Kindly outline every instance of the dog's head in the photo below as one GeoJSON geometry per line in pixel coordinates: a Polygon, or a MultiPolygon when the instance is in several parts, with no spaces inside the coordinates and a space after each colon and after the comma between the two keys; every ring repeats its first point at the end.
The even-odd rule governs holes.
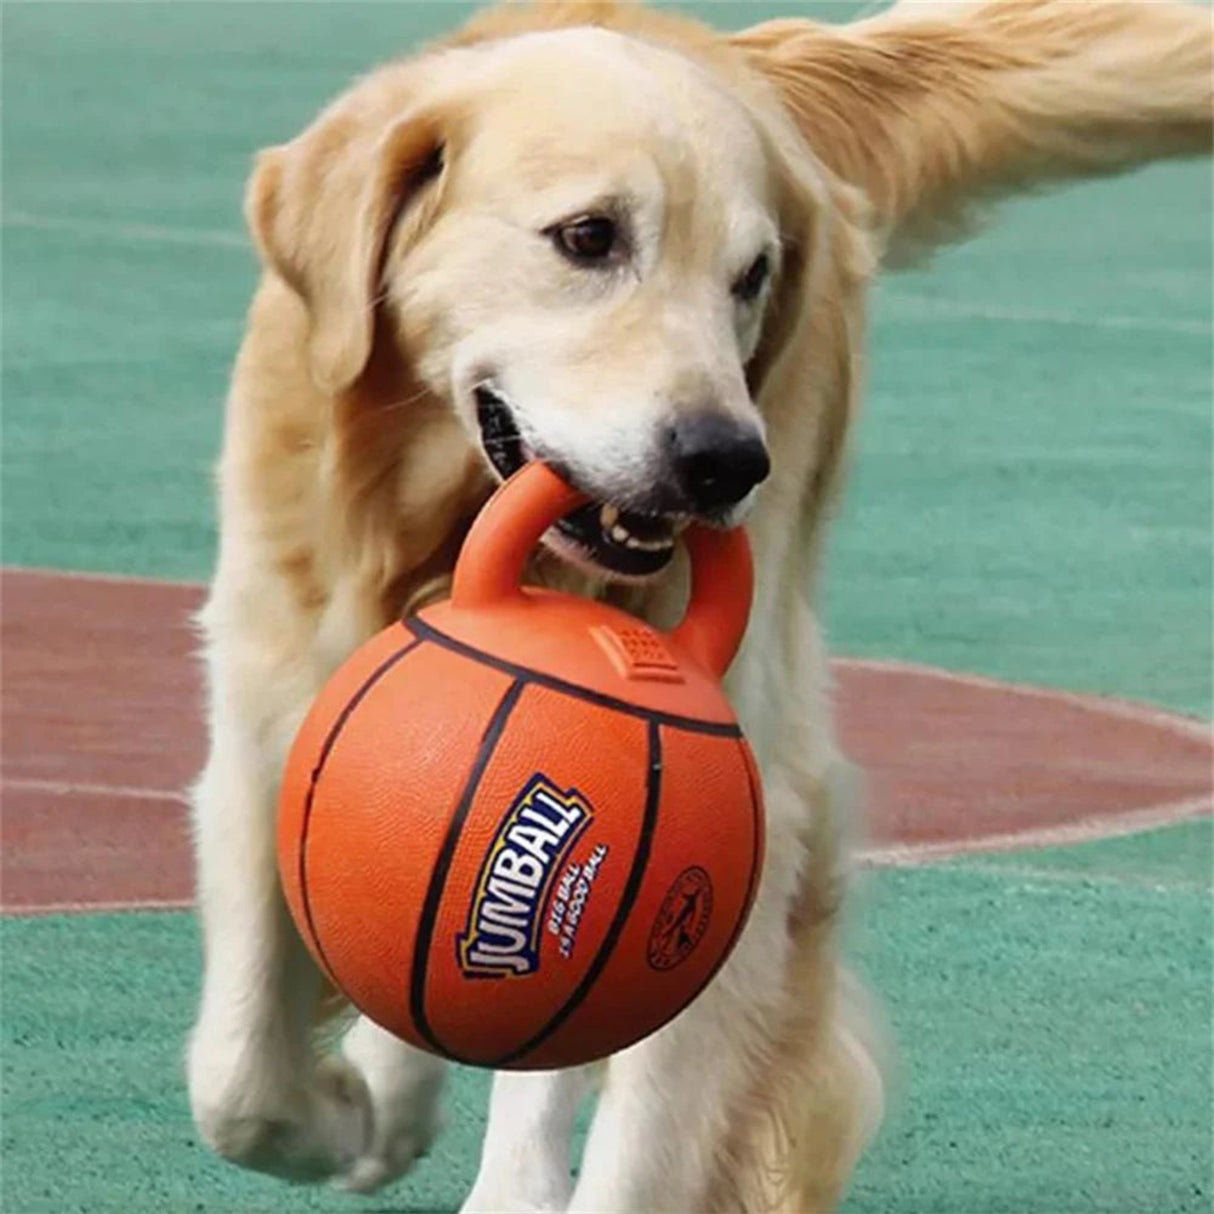
{"type": "Polygon", "coordinates": [[[386,330],[423,386],[452,409],[489,466],[503,478],[533,455],[553,464],[594,500],[551,534],[550,543],[569,557],[618,577],[647,577],[669,564],[678,530],[693,518],[728,525],[740,519],[771,466],[769,439],[756,398],[773,350],[776,311],[793,312],[819,203],[815,181],[796,174],[754,108],[691,58],[603,29],[584,27],[526,35],[434,55],[369,77],[292,144],[263,154],[248,195],[250,221],[267,260],[308,305],[312,374],[333,394],[355,383],[386,330]]]}
{"type": "Polygon", "coordinates": [[[838,457],[851,399],[859,288],[872,263],[859,215],[891,248],[951,238],[973,201],[1030,183],[1160,154],[1209,149],[1209,24],[1187,6],[905,5],[841,30],[798,20],[772,22],[727,38],[681,19],[603,0],[555,1],[491,11],[454,45],[369,75],[291,144],[264,153],[249,189],[248,216],[265,259],[305,304],[312,375],[329,393],[346,400],[386,342],[410,384],[376,384],[395,404],[418,388],[447,409],[437,461],[453,459],[452,434],[502,476],[533,454],[552,463],[594,499],[551,541],[568,555],[615,576],[643,577],[666,567],[684,521],[736,522],[769,472],[786,508],[815,519],[838,457]]]}

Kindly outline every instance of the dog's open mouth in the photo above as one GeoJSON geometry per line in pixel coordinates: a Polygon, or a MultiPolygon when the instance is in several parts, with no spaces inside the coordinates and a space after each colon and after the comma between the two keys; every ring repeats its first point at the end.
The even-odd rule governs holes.
{"type": "MultiPolygon", "coordinates": [[[[623,509],[604,502],[591,502],[560,520],[554,529],[562,540],[573,546],[574,555],[619,576],[630,578],[648,577],[662,570],[672,560],[676,535],[684,521],[663,515],[651,515],[623,509]]],[[[523,440],[508,404],[488,385],[479,385],[475,391],[478,421],[483,448],[496,472],[505,480],[536,455],[523,440]]]]}

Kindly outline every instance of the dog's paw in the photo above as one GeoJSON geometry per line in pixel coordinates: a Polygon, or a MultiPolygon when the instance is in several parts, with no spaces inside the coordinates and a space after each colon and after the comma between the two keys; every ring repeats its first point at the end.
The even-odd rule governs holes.
{"type": "Polygon", "coordinates": [[[236,1164],[295,1182],[313,1182],[347,1172],[364,1153],[373,1136],[373,1116],[369,1091],[359,1072],[339,1057],[322,1060],[308,1085],[287,1093],[254,1082],[230,1086],[217,1098],[209,1097],[204,1084],[195,1084],[194,1115],[202,1137],[219,1155],[236,1164]]]}
{"type": "Polygon", "coordinates": [[[417,1160],[427,1153],[439,1128],[439,1119],[413,1116],[393,1120],[385,1118],[382,1124],[377,1110],[375,1131],[368,1150],[358,1156],[342,1174],[334,1178],[333,1186],[348,1192],[371,1193],[405,1174],[417,1160]]]}
{"type": "Polygon", "coordinates": [[[548,1200],[538,1199],[526,1199],[508,1192],[501,1192],[477,1184],[460,1209],[460,1214],[563,1214],[567,1207],[567,1199],[554,1197],[548,1200]]]}
{"type": "Polygon", "coordinates": [[[373,1130],[363,1152],[333,1183],[345,1191],[369,1193],[404,1175],[417,1160],[427,1153],[441,1126],[439,1106],[446,1065],[440,1060],[406,1045],[363,1018],[350,1030],[343,1044],[343,1056],[360,1071],[370,1096],[373,1113],[373,1130]]]}
{"type": "Polygon", "coordinates": [[[470,1193],[461,1207],[460,1214],[565,1214],[572,1195],[572,1178],[566,1169],[550,1172],[508,1165],[499,1159],[498,1166],[486,1166],[487,1161],[482,1161],[482,1166],[470,1193]]]}

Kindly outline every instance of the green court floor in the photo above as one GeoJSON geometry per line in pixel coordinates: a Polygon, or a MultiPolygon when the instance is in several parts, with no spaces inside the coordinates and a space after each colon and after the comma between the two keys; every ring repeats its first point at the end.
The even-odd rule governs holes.
{"type": "MultiPolygon", "coordinates": [[[[856,910],[855,956],[885,999],[902,1046],[901,1076],[891,1118],[856,1179],[848,1214],[1177,1214],[1210,1209],[1210,961],[1208,943],[1211,832],[1207,822],[1089,847],[883,874],[869,881],[856,910]]],[[[190,1017],[196,987],[197,941],[190,916],[169,913],[5,921],[5,1210],[18,1214],[275,1211],[452,1211],[471,1182],[487,1090],[485,1074],[460,1071],[449,1101],[450,1128],[412,1179],[369,1201],[320,1190],[292,1189],[217,1163],[193,1139],[181,1079],[181,1029],[190,1017]]]]}
{"type": "MultiPolygon", "coordinates": [[[[877,296],[871,380],[855,471],[832,553],[827,618],[838,650],[901,656],[1052,684],[1137,696],[1205,714],[1211,706],[1210,446],[1211,187],[1206,165],[1169,166],[1007,207],[983,238],[942,255],[932,273],[890,277],[877,296]]],[[[366,67],[455,23],[467,6],[454,4],[9,3],[3,6],[4,328],[4,558],[7,562],[203,579],[214,545],[209,481],[226,378],[256,270],[239,218],[242,184],[255,149],[293,135],[328,97],[366,67]]],[[[762,19],[773,6],[711,3],[701,11],[724,27],[762,19]]],[[[842,19],[859,5],[792,6],[842,19]]]]}
{"type": "MultiPolygon", "coordinates": [[[[987,235],[941,256],[931,270],[887,278],[876,293],[871,379],[850,486],[829,554],[826,611],[833,648],[1144,700],[1203,717],[1211,713],[1211,359],[1212,190],[1208,165],[1170,165],[1005,207],[987,235]]],[[[174,2],[0,4],[2,68],[3,561],[14,564],[203,580],[215,551],[209,479],[226,379],[256,268],[239,220],[242,182],[255,148],[288,137],[356,72],[458,21],[464,4],[174,2]]],[[[853,912],[856,957],[885,1001],[902,1050],[900,1091],[879,1143],[860,1169],[848,1209],[854,1214],[1157,1214],[1211,1210],[1210,827],[1207,822],[1095,845],[867,875],[853,912]]],[[[485,1078],[462,1072],[452,1091],[450,1130],[413,1179],[368,1202],[245,1176],[211,1158],[193,1140],[179,1062],[195,993],[198,945],[190,916],[168,913],[4,922],[0,999],[4,1038],[0,1207],[10,1214],[71,1211],[454,1210],[472,1175],[485,1078]]],[[[730,27],[793,11],[843,18],[860,4],[702,4],[706,18],[730,27]]]]}

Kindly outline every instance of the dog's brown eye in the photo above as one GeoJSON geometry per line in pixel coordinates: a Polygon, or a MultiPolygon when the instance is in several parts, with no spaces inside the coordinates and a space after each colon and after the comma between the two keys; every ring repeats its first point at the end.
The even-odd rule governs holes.
{"type": "Polygon", "coordinates": [[[606,260],[616,249],[618,234],[616,222],[604,216],[588,216],[555,227],[551,233],[560,251],[572,260],[579,263],[592,263],[606,260]]]}
{"type": "Polygon", "coordinates": [[[757,298],[768,278],[770,271],[770,260],[766,252],[758,256],[747,270],[735,283],[732,289],[736,298],[743,302],[751,302],[757,298]]]}

